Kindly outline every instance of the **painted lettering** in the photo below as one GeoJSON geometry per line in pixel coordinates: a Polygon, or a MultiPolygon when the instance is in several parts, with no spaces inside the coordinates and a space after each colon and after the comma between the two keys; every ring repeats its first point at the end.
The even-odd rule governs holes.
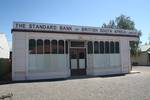
{"type": "Polygon", "coordinates": [[[60,26],[60,30],[65,31],[72,31],[72,27],[70,26],[60,26]]]}

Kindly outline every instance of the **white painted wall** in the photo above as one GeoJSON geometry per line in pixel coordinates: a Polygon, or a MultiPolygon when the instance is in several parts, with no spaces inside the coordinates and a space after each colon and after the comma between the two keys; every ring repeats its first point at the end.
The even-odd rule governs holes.
{"type": "Polygon", "coordinates": [[[27,37],[27,33],[24,33],[16,32],[12,34],[13,36],[13,40],[12,45],[13,43],[12,48],[12,80],[26,80],[27,70],[26,72],[27,66],[27,57],[26,53],[28,52],[28,48],[26,42],[27,37]]]}
{"type": "Polygon", "coordinates": [[[120,40],[120,46],[121,58],[122,72],[123,73],[129,73],[131,69],[131,65],[130,56],[130,49],[129,42],[127,38],[124,38],[120,40]]]}
{"type": "Polygon", "coordinates": [[[44,33],[40,33],[28,32],[30,33],[24,32],[13,32],[13,56],[12,62],[13,60],[12,67],[12,76],[13,80],[24,80],[41,79],[60,78],[65,78],[70,76],[69,61],[69,55],[55,55],[51,54],[48,56],[49,55],[45,55],[37,56],[38,55],[33,56],[28,54],[28,43],[29,39],[48,39],[53,40],[51,39],[61,40],[59,39],[66,40],[74,40],[93,41],[119,41],[120,45],[120,54],[102,54],[104,55],[98,54],[88,54],[87,57],[87,74],[90,75],[102,75],[111,74],[128,73],[130,70],[130,57],[129,44],[129,40],[137,40],[133,37],[129,37],[109,36],[86,35],[72,34],[68,34],[44,33]],[[44,62],[47,69],[47,65],[51,65],[49,70],[40,70],[40,68],[43,64],[44,62]],[[29,70],[34,68],[35,66],[39,68],[39,70],[34,71],[29,70]]]}
{"type": "Polygon", "coordinates": [[[9,58],[10,49],[9,46],[8,42],[4,33],[0,33],[0,58],[9,58]]]}
{"type": "Polygon", "coordinates": [[[121,68],[122,70],[121,62],[120,58],[121,58],[120,54],[89,54],[88,56],[88,60],[87,67],[88,69],[91,65],[92,66],[92,70],[91,73],[89,71],[91,70],[87,71],[90,73],[87,74],[92,75],[103,75],[114,74],[118,74],[122,73],[122,72],[121,68]],[[93,62],[92,64],[89,62],[91,62],[91,58],[93,62]]]}
{"type": "Polygon", "coordinates": [[[68,77],[70,75],[69,70],[70,70],[68,65],[67,64],[68,59],[67,61],[67,59],[68,55],[66,54],[29,54],[28,63],[28,75],[27,79],[39,79],[40,76],[40,79],[55,78],[61,78],[68,77]]]}

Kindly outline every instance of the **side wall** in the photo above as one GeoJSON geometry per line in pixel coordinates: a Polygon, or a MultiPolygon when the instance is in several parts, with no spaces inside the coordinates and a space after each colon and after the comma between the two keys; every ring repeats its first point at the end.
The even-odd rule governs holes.
{"type": "Polygon", "coordinates": [[[27,76],[26,75],[27,61],[27,57],[26,52],[28,52],[27,49],[27,42],[26,44],[27,34],[25,33],[16,32],[12,34],[13,36],[12,51],[12,80],[26,80],[27,76]]]}

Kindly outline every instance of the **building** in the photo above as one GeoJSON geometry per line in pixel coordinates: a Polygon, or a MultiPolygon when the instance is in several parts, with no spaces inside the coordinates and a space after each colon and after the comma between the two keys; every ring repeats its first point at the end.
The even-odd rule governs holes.
{"type": "Polygon", "coordinates": [[[140,48],[141,51],[139,55],[135,56],[132,57],[132,64],[135,65],[150,65],[150,45],[141,45],[140,48]]]}
{"type": "Polygon", "coordinates": [[[54,24],[35,23],[25,22],[14,22],[12,30],[13,40],[12,55],[13,53],[12,60],[12,80],[27,80],[42,79],[65,78],[73,76],[86,75],[93,75],[91,76],[103,75],[116,74],[129,73],[131,68],[130,59],[130,54],[129,41],[138,41],[138,35],[136,31],[117,29],[101,28],[97,27],[81,26],[72,25],[54,24]]]}
{"type": "Polygon", "coordinates": [[[8,42],[4,33],[0,33],[0,58],[9,58],[9,52],[10,54],[9,46],[8,42]]]}

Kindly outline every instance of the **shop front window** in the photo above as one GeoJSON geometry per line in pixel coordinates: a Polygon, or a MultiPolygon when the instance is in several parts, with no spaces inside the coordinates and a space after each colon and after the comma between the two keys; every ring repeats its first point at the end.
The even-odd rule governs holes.
{"type": "Polygon", "coordinates": [[[114,53],[114,42],[111,41],[110,44],[110,53],[114,53]]]}
{"type": "Polygon", "coordinates": [[[100,53],[103,54],[104,52],[104,42],[102,41],[100,41],[100,53]]]}
{"type": "Polygon", "coordinates": [[[44,54],[50,54],[50,40],[44,40],[44,54]]]}
{"type": "Polygon", "coordinates": [[[99,46],[98,41],[95,41],[94,44],[94,53],[99,53],[99,46]]]}
{"type": "Polygon", "coordinates": [[[52,54],[57,54],[57,40],[52,40],[51,45],[52,50],[52,54]]]}
{"type": "Polygon", "coordinates": [[[120,53],[119,47],[120,49],[119,45],[119,42],[115,42],[115,53],[120,53]]]}
{"type": "Polygon", "coordinates": [[[29,42],[29,54],[36,54],[36,40],[34,39],[30,39],[29,42]]]}
{"type": "Polygon", "coordinates": [[[42,39],[38,39],[37,42],[37,54],[43,54],[43,40],[42,39]]]}
{"type": "Polygon", "coordinates": [[[89,41],[88,44],[88,54],[93,54],[93,45],[92,41],[89,41]]]}
{"type": "Polygon", "coordinates": [[[109,42],[107,40],[105,43],[105,53],[109,53],[109,42]]]}
{"type": "Polygon", "coordinates": [[[64,41],[63,40],[59,40],[59,47],[58,45],[59,50],[59,54],[64,54],[64,41]]]}

